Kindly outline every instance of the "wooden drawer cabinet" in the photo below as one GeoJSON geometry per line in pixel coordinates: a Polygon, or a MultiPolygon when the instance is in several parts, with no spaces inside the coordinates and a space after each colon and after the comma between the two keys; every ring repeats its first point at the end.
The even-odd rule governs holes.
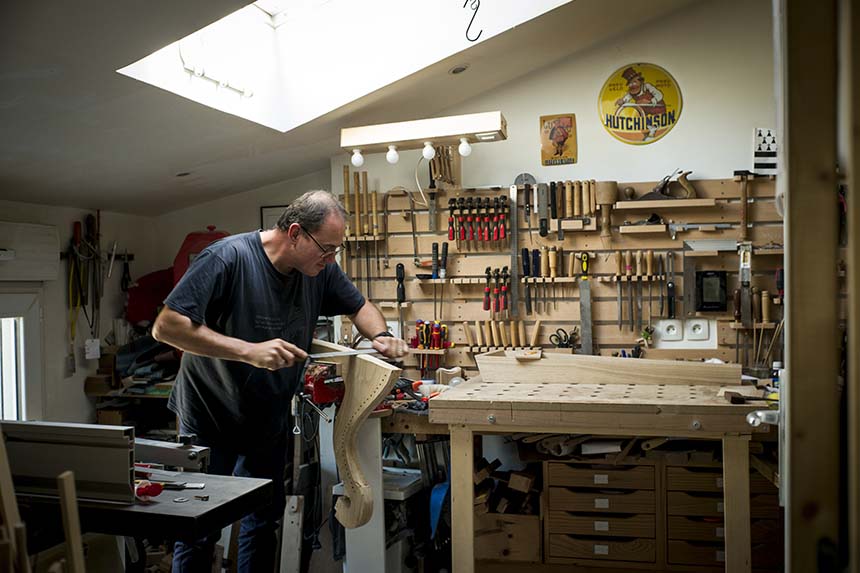
{"type": "Polygon", "coordinates": [[[565,486],[570,487],[654,490],[654,468],[650,466],[627,466],[597,467],[579,466],[561,463],[550,463],[548,469],[547,484],[551,486],[565,486]]]}
{"type": "MultiPolygon", "coordinates": [[[[668,516],[668,538],[674,540],[722,542],[725,536],[724,526],[722,520],[717,518],[702,518],[682,516],[668,516]]],[[[772,519],[753,519],[751,523],[751,543],[779,542],[782,534],[778,520],[772,519]]]]}
{"type": "MultiPolygon", "coordinates": [[[[673,467],[669,466],[667,470],[667,490],[672,491],[703,492],[721,493],[723,489],[723,478],[721,468],[699,468],[673,467]]],[[[751,471],[750,476],[750,493],[776,493],[776,488],[764,477],[758,471],[751,471]]]]}
{"type": "Polygon", "coordinates": [[[548,515],[548,526],[551,533],[586,535],[597,535],[609,537],[622,537],[655,538],[655,516],[646,514],[640,515],[587,515],[564,511],[550,511],[548,515]]]}
{"type": "Polygon", "coordinates": [[[551,511],[557,510],[566,511],[612,513],[655,513],[654,492],[645,490],[624,492],[614,491],[580,490],[563,487],[549,487],[549,507],[551,511]]]}
{"type": "MultiPolygon", "coordinates": [[[[718,517],[724,514],[724,501],[721,495],[702,493],[693,494],[683,492],[671,491],[667,493],[668,503],[668,515],[718,517]]],[[[750,514],[752,518],[776,518],[778,514],[778,499],[777,495],[757,494],[750,497],[750,514]]]]}
{"type": "Polygon", "coordinates": [[[530,515],[496,514],[489,513],[475,516],[475,559],[529,562],[541,562],[541,534],[540,517],[536,515],[530,515]]]}
{"type": "Polygon", "coordinates": [[[622,540],[586,538],[560,534],[550,534],[549,539],[549,553],[551,557],[560,558],[610,560],[615,561],[654,562],[656,554],[656,544],[654,539],[632,539],[622,540]]]}

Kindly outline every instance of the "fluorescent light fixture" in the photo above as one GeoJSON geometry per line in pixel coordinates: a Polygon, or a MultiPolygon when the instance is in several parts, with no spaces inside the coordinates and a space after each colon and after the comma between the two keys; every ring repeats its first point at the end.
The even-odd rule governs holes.
{"type": "Polygon", "coordinates": [[[479,113],[349,128],[341,129],[341,147],[346,151],[370,153],[385,151],[389,146],[396,146],[397,150],[412,149],[427,149],[427,144],[431,142],[430,149],[434,146],[466,144],[507,139],[506,120],[500,111],[479,113]]]}

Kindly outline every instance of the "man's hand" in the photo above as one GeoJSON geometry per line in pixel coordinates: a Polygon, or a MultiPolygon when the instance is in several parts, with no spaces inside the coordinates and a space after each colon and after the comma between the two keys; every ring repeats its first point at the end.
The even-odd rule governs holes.
{"type": "Polygon", "coordinates": [[[295,364],[300,361],[304,361],[307,357],[307,353],[303,350],[291,343],[287,342],[282,339],[273,339],[267,341],[251,344],[245,356],[244,361],[258,368],[265,368],[272,371],[293,366],[295,364]]]}
{"type": "Polygon", "coordinates": [[[387,336],[380,336],[372,340],[372,346],[381,354],[388,358],[395,359],[403,357],[406,354],[408,346],[404,340],[398,338],[387,336]]]}

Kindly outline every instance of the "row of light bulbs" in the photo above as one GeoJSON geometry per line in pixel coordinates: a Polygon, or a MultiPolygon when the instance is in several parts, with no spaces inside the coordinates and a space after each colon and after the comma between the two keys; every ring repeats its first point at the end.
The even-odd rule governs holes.
{"type": "MultiPolygon", "coordinates": [[[[468,138],[460,138],[460,143],[457,150],[462,157],[467,157],[472,153],[472,148],[467,139],[468,138]]],[[[436,153],[432,142],[426,141],[422,150],[422,157],[428,161],[433,159],[436,153]]],[[[386,159],[389,164],[396,164],[399,160],[399,154],[395,145],[389,145],[386,155],[386,159]]],[[[364,159],[360,149],[352,149],[351,163],[354,167],[361,167],[364,163],[364,159]]]]}

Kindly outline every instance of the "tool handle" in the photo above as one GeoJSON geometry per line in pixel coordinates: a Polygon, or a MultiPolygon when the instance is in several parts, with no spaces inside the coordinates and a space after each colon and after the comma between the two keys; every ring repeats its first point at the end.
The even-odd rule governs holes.
{"type": "Polygon", "coordinates": [[[556,182],[550,182],[549,191],[550,213],[550,218],[554,219],[558,219],[558,209],[556,191],[556,182]]]}
{"type": "Polygon", "coordinates": [[[399,305],[405,302],[405,289],[404,285],[405,271],[404,266],[401,262],[396,265],[396,276],[397,286],[396,291],[397,301],[399,305]]]}
{"type": "Polygon", "coordinates": [[[447,274],[446,267],[447,267],[448,247],[448,243],[443,241],[441,248],[441,257],[439,267],[439,273],[441,278],[445,278],[447,274]]]}
{"type": "Polygon", "coordinates": [[[524,322],[521,320],[517,320],[517,322],[519,344],[525,347],[526,343],[526,339],[524,322]]]}
{"type": "Polygon", "coordinates": [[[573,217],[582,217],[582,182],[578,180],[573,182],[573,217]]]}
{"type": "Polygon", "coordinates": [[[549,249],[548,256],[548,266],[549,276],[553,279],[557,277],[557,250],[555,246],[554,246],[549,249]]]}
{"type": "Polygon", "coordinates": [[[369,218],[370,218],[369,194],[368,185],[368,176],[367,171],[362,171],[361,175],[363,199],[363,220],[364,218],[363,227],[363,235],[370,235],[371,231],[369,218]]]}
{"type": "Polygon", "coordinates": [[[491,333],[492,333],[493,341],[492,346],[497,347],[501,345],[501,340],[498,323],[495,321],[490,321],[491,333]]]}
{"type": "Polygon", "coordinates": [[[532,303],[531,288],[529,283],[526,283],[525,288],[525,302],[526,311],[529,315],[532,313],[532,303]]]}
{"type": "Polygon", "coordinates": [[[642,274],[643,266],[642,255],[642,251],[638,250],[635,255],[636,273],[636,277],[641,277],[643,273],[642,274]]]}
{"type": "Polygon", "coordinates": [[[631,277],[633,273],[632,260],[632,251],[627,250],[629,251],[625,251],[625,273],[627,277],[631,277]]]}
{"type": "Polygon", "coordinates": [[[564,182],[565,210],[565,216],[568,217],[576,216],[574,209],[574,200],[573,185],[572,181],[569,180],[564,182]]]}
{"type": "Polygon", "coordinates": [[[379,234],[379,225],[377,205],[378,198],[377,191],[375,190],[371,192],[372,225],[372,235],[377,238],[379,234]]]}
{"type": "Polygon", "coordinates": [[[738,322],[742,319],[741,303],[741,288],[736,288],[733,293],[733,316],[735,321],[738,322]]]}
{"type": "Polygon", "coordinates": [[[513,347],[517,347],[519,346],[517,325],[517,321],[513,320],[509,320],[510,337],[509,335],[510,345],[513,347]]]}
{"type": "Polygon", "coordinates": [[[666,285],[667,293],[667,316],[670,320],[675,318],[675,294],[676,286],[674,280],[669,280],[666,285]]]}
{"type": "Polygon", "coordinates": [[[484,311],[490,311],[490,288],[489,283],[485,287],[484,291],[483,308],[484,311]]]}
{"type": "Polygon", "coordinates": [[[596,215],[597,209],[596,181],[593,179],[588,181],[590,189],[589,195],[590,205],[589,209],[591,215],[596,215]]]}
{"type": "Polygon", "coordinates": [[[360,184],[360,173],[357,171],[353,173],[353,186],[355,203],[354,208],[354,231],[357,237],[362,234],[361,219],[361,207],[360,184]]]}
{"type": "Polygon", "coordinates": [[[540,265],[540,277],[549,277],[549,259],[546,246],[542,246],[540,249],[541,256],[540,265]]]}
{"type": "Polygon", "coordinates": [[[507,347],[509,342],[507,332],[504,321],[498,321],[497,323],[499,336],[501,341],[501,346],[507,347]]]}
{"type": "Polygon", "coordinates": [[[541,322],[540,320],[536,320],[534,325],[532,333],[529,344],[532,348],[537,346],[540,334],[541,322]]]}
{"type": "Polygon", "coordinates": [[[770,322],[771,318],[771,304],[770,293],[766,290],[761,290],[761,310],[762,322],[766,323],[770,322]]]}
{"type": "Polygon", "coordinates": [[[617,276],[620,277],[624,274],[623,258],[622,251],[618,250],[615,254],[617,270],[617,276]]]}
{"type": "Polygon", "coordinates": [[[544,218],[543,218],[539,220],[539,235],[545,238],[548,234],[548,220],[544,218]]]}
{"type": "Polygon", "coordinates": [[[478,346],[484,346],[483,333],[481,326],[480,321],[476,320],[474,321],[476,341],[478,346]]]}
{"type": "Polygon", "coordinates": [[[439,278],[439,244],[435,241],[432,245],[432,278],[435,279],[439,278]]]}
{"type": "Polygon", "coordinates": [[[347,215],[346,219],[345,234],[346,238],[351,236],[350,218],[351,214],[349,182],[349,167],[345,164],[343,167],[343,179],[344,193],[343,191],[344,207],[347,215]]]}
{"type": "Polygon", "coordinates": [[[592,212],[590,207],[591,203],[591,189],[590,182],[586,180],[582,182],[582,206],[583,216],[593,216],[593,212],[592,212]]]}
{"type": "Polygon", "coordinates": [[[475,345],[469,324],[465,321],[463,321],[462,324],[465,336],[467,343],[470,347],[475,346],[475,345]]]}
{"type": "Polygon", "coordinates": [[[654,255],[653,251],[649,250],[646,253],[646,274],[650,277],[654,275],[654,255]]]}
{"type": "Polygon", "coordinates": [[[541,255],[539,249],[532,249],[532,256],[531,277],[540,277],[541,259],[541,255]]]}
{"type": "Polygon", "coordinates": [[[753,323],[761,322],[761,317],[762,297],[761,292],[756,287],[752,287],[751,291],[752,295],[752,305],[753,323]]]}
{"type": "Polygon", "coordinates": [[[529,250],[526,248],[522,248],[521,253],[523,273],[523,277],[529,277],[531,273],[530,272],[530,267],[529,250]]]}

